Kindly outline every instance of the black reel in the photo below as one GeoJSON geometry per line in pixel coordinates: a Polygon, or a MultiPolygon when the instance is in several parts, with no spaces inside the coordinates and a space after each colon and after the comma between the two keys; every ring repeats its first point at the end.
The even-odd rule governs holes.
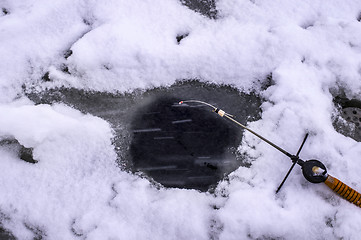
{"type": "Polygon", "coordinates": [[[327,172],[326,168],[323,163],[317,160],[308,160],[303,163],[301,167],[302,167],[302,171],[303,175],[309,182],[314,183],[320,183],[325,181],[327,177],[327,172]],[[315,170],[319,169],[318,170],[318,171],[315,170]]]}
{"type": "Polygon", "coordinates": [[[328,174],[326,168],[323,163],[317,160],[311,159],[313,160],[304,161],[298,157],[308,136],[308,134],[306,134],[304,139],[296,155],[292,155],[288,153],[285,154],[290,157],[293,163],[283,180],[276,191],[276,193],[278,193],[282,187],[291,172],[296,164],[300,165],[301,166],[303,175],[306,179],[307,180],[312,183],[317,183],[324,182],[327,178],[328,174]]]}

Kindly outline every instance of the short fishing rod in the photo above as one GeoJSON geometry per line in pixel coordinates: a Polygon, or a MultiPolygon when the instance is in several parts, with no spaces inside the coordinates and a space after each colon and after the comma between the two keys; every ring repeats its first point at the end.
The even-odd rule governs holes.
{"type": "Polygon", "coordinates": [[[275,192],[278,193],[296,164],[300,165],[302,170],[303,175],[309,182],[314,183],[319,183],[324,182],[329,188],[348,201],[354,204],[359,207],[361,207],[361,194],[355,190],[348,186],[338,179],[328,174],[326,168],[323,163],[319,161],[314,159],[305,161],[299,158],[299,155],[308,137],[308,132],[305,136],[295,156],[275,144],[269,140],[250,129],[234,119],[234,116],[208,103],[202,101],[196,100],[187,100],[185,101],[180,101],[179,104],[190,103],[197,103],[208,106],[214,110],[212,111],[216,113],[220,116],[228,119],[236,124],[242,128],[248,131],[259,138],[278,150],[284,154],[291,159],[292,165],[281,183],[275,192]]]}

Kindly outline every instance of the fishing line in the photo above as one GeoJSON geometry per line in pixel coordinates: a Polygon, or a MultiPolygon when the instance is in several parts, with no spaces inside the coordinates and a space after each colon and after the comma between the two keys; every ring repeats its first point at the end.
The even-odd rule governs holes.
{"type": "Polygon", "coordinates": [[[222,110],[208,103],[202,101],[194,100],[187,100],[185,101],[180,101],[179,104],[188,103],[200,103],[208,106],[212,108],[213,108],[213,112],[218,113],[221,117],[225,117],[227,118],[241,127],[246,130],[257,136],[259,138],[266,142],[287,156],[291,158],[294,157],[294,156],[285,150],[275,144],[257,133],[250,129],[245,126],[239,122],[235,120],[233,115],[229,114],[222,110]]]}
{"type": "Polygon", "coordinates": [[[359,207],[361,207],[361,194],[344,183],[338,179],[328,174],[326,168],[323,163],[317,160],[313,159],[304,161],[298,157],[308,137],[308,132],[305,136],[295,156],[277,145],[234,119],[234,116],[206,102],[201,101],[197,100],[187,100],[185,101],[180,101],[179,104],[190,103],[199,103],[207,106],[212,108],[214,112],[221,116],[226,118],[256,136],[281,152],[290,158],[293,163],[283,180],[275,192],[278,193],[296,164],[300,165],[302,170],[303,175],[309,182],[314,183],[319,183],[324,182],[329,188],[348,201],[354,204],[359,207]]]}

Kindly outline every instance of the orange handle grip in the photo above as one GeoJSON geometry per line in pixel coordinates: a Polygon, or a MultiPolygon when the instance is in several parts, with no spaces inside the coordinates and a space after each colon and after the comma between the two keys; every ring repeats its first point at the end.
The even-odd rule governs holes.
{"type": "Polygon", "coordinates": [[[348,201],[354,204],[359,207],[361,207],[361,194],[359,193],[336,178],[332,177],[333,176],[328,175],[327,179],[325,180],[325,184],[335,192],[348,201]]]}

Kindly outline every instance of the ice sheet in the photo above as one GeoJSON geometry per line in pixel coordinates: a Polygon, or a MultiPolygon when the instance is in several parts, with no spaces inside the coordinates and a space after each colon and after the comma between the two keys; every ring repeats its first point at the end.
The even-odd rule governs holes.
{"type": "Polygon", "coordinates": [[[88,1],[2,0],[0,6],[0,138],[15,137],[24,146],[34,148],[34,157],[40,162],[33,165],[20,160],[15,149],[0,145],[0,225],[20,239],[32,239],[37,236],[52,239],[76,239],[82,237],[92,239],[305,239],[358,239],[361,230],[359,209],[336,196],[322,184],[312,185],[304,180],[299,170],[294,171],[279,194],[274,192],[290,165],[290,161],[264,143],[247,133],[239,149],[253,160],[251,168],[241,167],[219,185],[217,194],[213,195],[190,190],[158,188],[145,179],[120,170],[115,164],[115,152],[111,144],[112,132],[108,123],[97,117],[85,115],[65,105],[34,105],[24,97],[24,89],[69,86],[82,89],[114,92],[172,85],[176,80],[193,78],[220,84],[231,84],[242,91],[257,91],[264,99],[262,119],[248,125],[291,152],[297,151],[306,131],[311,133],[301,155],[304,159],[318,158],[328,167],[328,171],[361,192],[360,143],[337,133],[333,127],[331,117],[334,110],[331,92],[344,91],[348,97],[359,98],[361,91],[361,24],[359,20],[361,6],[358,0],[308,1],[250,1],[220,0],[216,2],[217,18],[211,19],[191,10],[177,1],[128,1],[124,0],[88,1]],[[273,85],[265,89],[261,88],[271,72],[273,85]],[[186,36],[178,43],[176,37],[180,35],[186,36]]]}

